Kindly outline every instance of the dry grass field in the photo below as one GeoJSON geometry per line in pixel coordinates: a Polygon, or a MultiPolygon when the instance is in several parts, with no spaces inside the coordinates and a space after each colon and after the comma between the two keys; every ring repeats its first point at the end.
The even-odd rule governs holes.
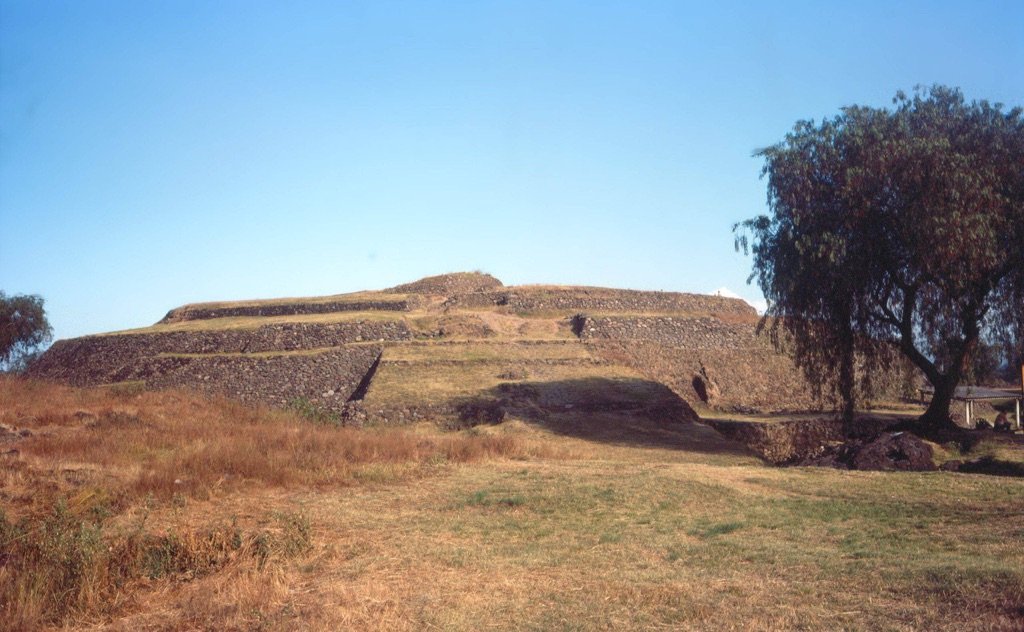
{"type": "MultiPolygon", "coordinates": [[[[544,423],[512,418],[498,425],[446,433],[430,423],[403,428],[346,428],[314,423],[294,413],[249,409],[227,400],[207,400],[182,392],[146,392],[127,386],[83,390],[3,378],[0,394],[0,629],[225,630],[363,629],[691,630],[1024,630],[1024,479],[943,472],[889,473],[770,467],[699,423],[667,425],[623,412],[554,415],[544,423]]],[[[487,346],[460,348],[461,360],[489,361],[487,346]]],[[[982,445],[977,449],[1024,461],[1006,448],[982,445]]],[[[396,360],[416,361],[415,347],[396,360]]]]}

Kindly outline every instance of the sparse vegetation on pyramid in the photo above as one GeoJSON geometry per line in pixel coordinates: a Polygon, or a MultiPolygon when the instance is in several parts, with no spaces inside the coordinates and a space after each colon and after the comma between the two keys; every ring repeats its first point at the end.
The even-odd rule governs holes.
{"type": "Polygon", "coordinates": [[[695,410],[772,410],[808,407],[812,402],[791,362],[754,335],[758,318],[752,307],[737,299],[693,294],[560,286],[504,286],[497,278],[481,273],[458,273],[431,277],[385,290],[313,298],[194,304],[171,310],[159,323],[147,328],[58,341],[32,369],[31,376],[83,386],[139,381],[149,388],[183,387],[265,405],[296,405],[333,414],[353,423],[374,422],[397,423],[430,417],[465,424],[499,420],[508,415],[554,419],[600,413],[637,415],[661,421],[695,420],[695,410]]]}

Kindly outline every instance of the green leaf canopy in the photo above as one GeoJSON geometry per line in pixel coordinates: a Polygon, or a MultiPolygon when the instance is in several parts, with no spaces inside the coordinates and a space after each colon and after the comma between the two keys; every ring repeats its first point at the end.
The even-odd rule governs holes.
{"type": "Polygon", "coordinates": [[[948,423],[950,398],[980,340],[998,341],[1008,356],[1019,360],[1024,324],[1024,124],[1020,107],[1007,111],[985,101],[967,103],[959,90],[938,86],[918,90],[913,97],[898,93],[890,110],[852,105],[821,124],[801,120],[783,142],[756,153],[765,160],[769,213],[737,225],[738,246],[753,250],[755,276],[769,303],[767,318],[776,343],[782,333],[793,345],[798,363],[813,382],[834,390],[843,398],[847,415],[853,411],[856,366],[864,379],[897,348],[924,373],[937,391],[925,419],[935,425],[948,423]]]}

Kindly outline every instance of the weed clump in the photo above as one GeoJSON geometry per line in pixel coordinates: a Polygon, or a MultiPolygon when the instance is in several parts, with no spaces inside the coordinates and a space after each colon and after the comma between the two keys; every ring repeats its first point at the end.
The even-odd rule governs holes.
{"type": "Polygon", "coordinates": [[[285,406],[286,410],[290,411],[316,425],[320,425],[339,426],[343,425],[343,420],[339,415],[305,398],[292,398],[285,406]]]}
{"type": "Polygon", "coordinates": [[[204,528],[172,528],[162,535],[147,533],[141,524],[127,532],[106,529],[103,521],[74,513],[62,497],[45,515],[14,520],[0,510],[0,615],[0,630],[22,630],[60,623],[73,615],[108,615],[116,609],[117,595],[138,582],[171,578],[187,581],[218,571],[230,563],[249,561],[262,569],[272,559],[294,557],[308,551],[312,540],[309,518],[301,513],[275,512],[278,528],[273,532],[266,530],[246,531],[233,524],[204,528]]]}

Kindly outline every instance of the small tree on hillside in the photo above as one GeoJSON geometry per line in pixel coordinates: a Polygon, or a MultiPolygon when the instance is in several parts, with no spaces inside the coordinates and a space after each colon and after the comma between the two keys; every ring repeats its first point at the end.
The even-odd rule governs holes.
{"type": "Polygon", "coordinates": [[[838,116],[821,122],[800,121],[783,142],[756,153],[765,160],[769,213],[736,225],[737,247],[753,251],[755,276],[769,303],[765,323],[777,345],[783,337],[792,343],[797,361],[811,381],[828,387],[842,397],[845,417],[852,417],[858,372],[865,381],[894,348],[911,360],[929,380],[936,392],[921,422],[933,430],[950,424],[949,402],[983,339],[1011,352],[1024,342],[1024,125],[1021,108],[1006,111],[985,101],[966,103],[959,90],[939,86],[918,90],[912,98],[898,92],[892,110],[858,106],[845,107],[838,116]]]}
{"type": "Polygon", "coordinates": [[[8,296],[0,290],[0,370],[17,371],[23,370],[43,345],[52,340],[52,331],[44,310],[44,300],[36,295],[20,295],[8,296]]]}

